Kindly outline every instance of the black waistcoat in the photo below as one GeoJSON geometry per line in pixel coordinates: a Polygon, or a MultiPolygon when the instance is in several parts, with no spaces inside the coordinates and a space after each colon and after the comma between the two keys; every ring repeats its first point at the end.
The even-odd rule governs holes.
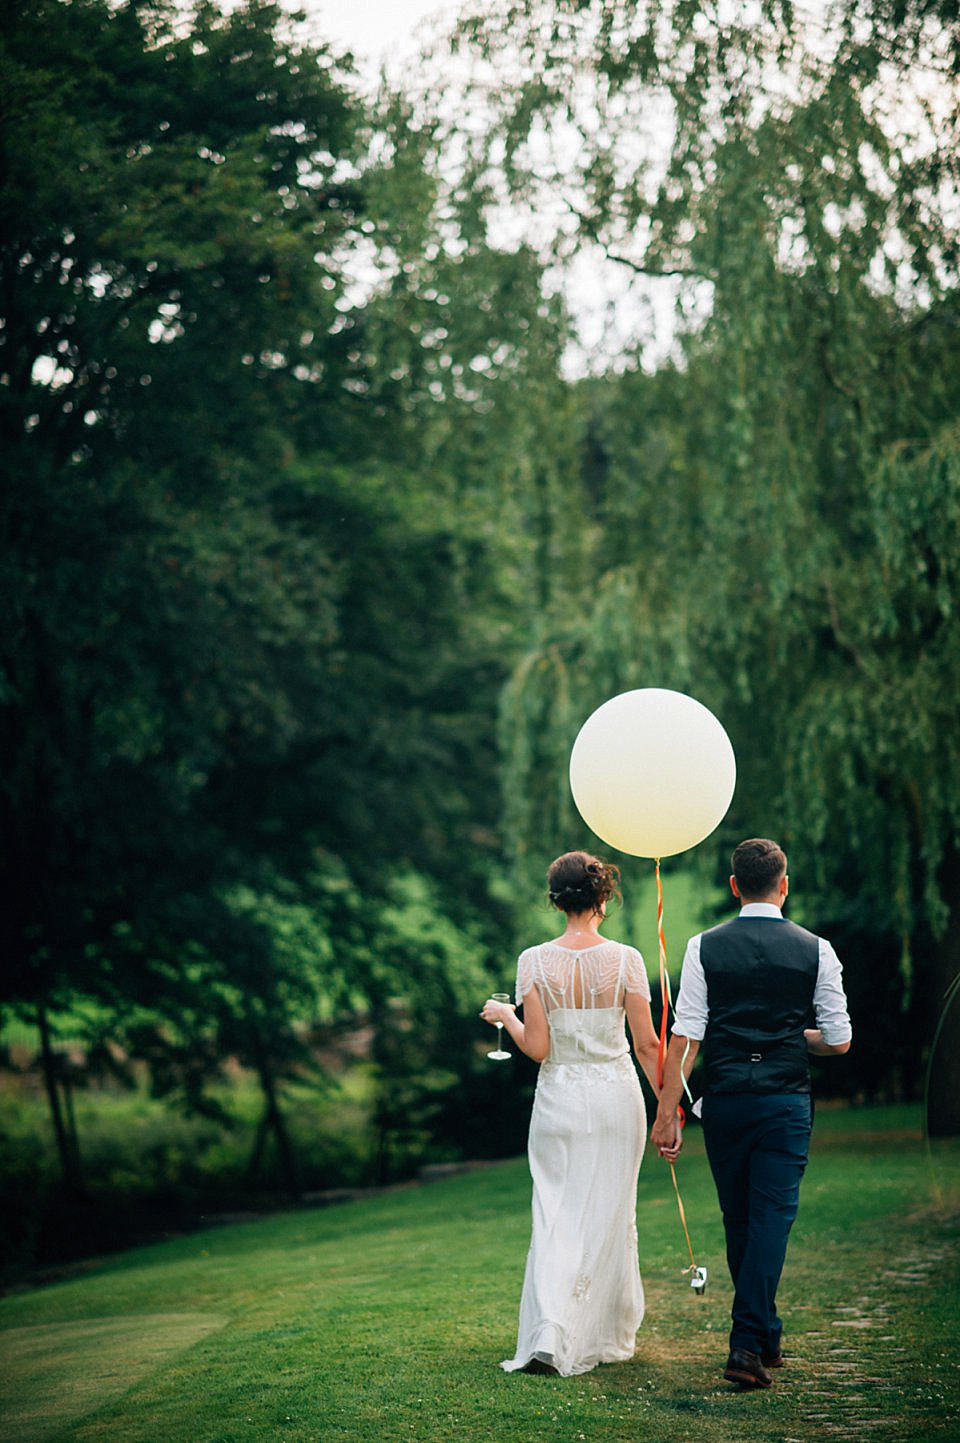
{"type": "Polygon", "coordinates": [[[819,964],[819,940],[815,935],[790,922],[770,917],[740,917],[702,933],[700,955],[707,986],[708,1022],[702,1046],[704,1093],[789,1093],[810,1091],[808,1053],[802,1029],[813,1025],[813,999],[819,964]]]}

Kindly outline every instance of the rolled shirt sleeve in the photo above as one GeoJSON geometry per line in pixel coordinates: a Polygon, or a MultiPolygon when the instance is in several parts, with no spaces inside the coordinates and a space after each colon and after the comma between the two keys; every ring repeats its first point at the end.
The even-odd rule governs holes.
{"type": "Polygon", "coordinates": [[[682,965],[680,985],[675,1005],[672,1032],[696,1041],[704,1039],[708,1018],[707,984],[700,959],[700,942],[702,934],[697,934],[688,942],[682,965]]]}
{"type": "Polygon", "coordinates": [[[842,968],[836,953],[829,942],[820,937],[818,976],[813,999],[816,1022],[825,1043],[834,1046],[850,1042],[852,1038],[852,1028],[849,1017],[846,999],[842,984],[842,968]]]}

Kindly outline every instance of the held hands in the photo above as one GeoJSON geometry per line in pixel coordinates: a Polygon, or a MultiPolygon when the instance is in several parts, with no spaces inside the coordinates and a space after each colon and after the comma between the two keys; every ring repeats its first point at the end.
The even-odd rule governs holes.
{"type": "Polygon", "coordinates": [[[678,1112],[665,1119],[658,1113],[651,1130],[651,1140],[661,1158],[671,1163],[675,1161],[682,1146],[682,1131],[678,1112]]]}

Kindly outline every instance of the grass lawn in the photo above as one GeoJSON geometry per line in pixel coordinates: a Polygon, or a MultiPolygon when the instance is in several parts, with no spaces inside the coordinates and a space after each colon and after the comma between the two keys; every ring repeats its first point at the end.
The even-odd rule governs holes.
{"type": "Polygon", "coordinates": [[[637,1224],[648,1309],[633,1361],[567,1380],[502,1374],[496,1363],[511,1354],[529,1224],[529,1182],[524,1162],[511,1162],[342,1207],[296,1212],[214,1230],[84,1265],[70,1278],[0,1300],[4,1388],[0,1409],[0,1438],[19,1443],[252,1443],[267,1439],[301,1443],[452,1443],[461,1439],[508,1443],[633,1443],[640,1439],[784,1443],[812,1439],[960,1440],[960,1212],[960,1142],[940,1143],[928,1152],[912,1109],[820,1112],[781,1292],[788,1365],[764,1394],[739,1394],[722,1380],[730,1295],[722,1264],[721,1229],[699,1132],[692,1129],[679,1173],[695,1246],[711,1272],[707,1293],[698,1300],[681,1274],[686,1256],[668,1169],[651,1155],[641,1171],[637,1224]]]}

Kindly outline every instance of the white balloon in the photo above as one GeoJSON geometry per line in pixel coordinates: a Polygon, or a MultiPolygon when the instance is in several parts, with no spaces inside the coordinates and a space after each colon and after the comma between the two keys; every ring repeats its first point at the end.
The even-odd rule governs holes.
{"type": "Polygon", "coordinates": [[[646,857],[666,857],[695,846],[714,830],[728,810],[735,786],[736,766],[732,745],[722,725],[706,707],[686,694],[659,688],[645,688],[619,694],[601,705],[584,723],[573,746],[570,761],[570,784],[576,806],[591,830],[606,843],[626,853],[646,857]]]}

